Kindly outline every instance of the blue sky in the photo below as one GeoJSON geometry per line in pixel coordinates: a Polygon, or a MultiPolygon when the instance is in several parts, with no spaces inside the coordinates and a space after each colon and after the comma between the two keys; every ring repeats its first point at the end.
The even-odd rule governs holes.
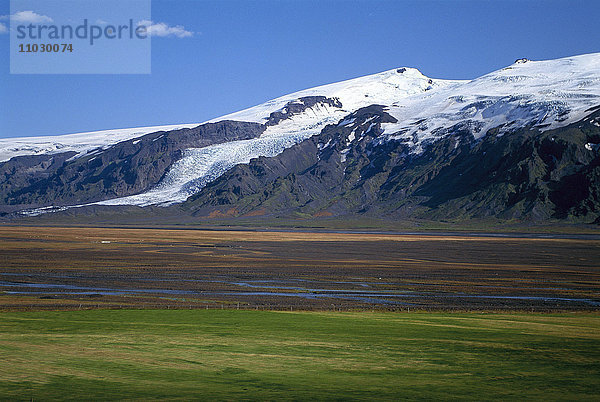
{"type": "MultiPolygon", "coordinates": [[[[600,10],[600,1],[504,0],[454,1],[357,1],[349,0],[327,1],[266,1],[152,0],[152,22],[193,34],[152,37],[152,73],[148,75],[10,75],[9,70],[9,34],[0,34],[0,119],[0,137],[52,135],[117,128],[199,122],[251,106],[290,92],[403,66],[417,67],[426,75],[436,78],[461,79],[474,78],[510,64],[517,58],[550,59],[585,53],[600,52],[600,26],[597,21],[600,10]]],[[[9,0],[0,0],[0,16],[10,14],[9,0]]]]}

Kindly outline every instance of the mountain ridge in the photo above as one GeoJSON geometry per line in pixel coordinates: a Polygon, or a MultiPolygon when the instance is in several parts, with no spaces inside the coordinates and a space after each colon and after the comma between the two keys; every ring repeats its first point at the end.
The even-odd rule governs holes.
{"type": "Polygon", "coordinates": [[[91,205],[171,205],[177,202],[199,216],[212,213],[241,215],[263,211],[280,214],[391,216],[395,219],[426,215],[438,218],[496,216],[508,219],[597,218],[595,168],[600,121],[596,108],[600,103],[600,53],[539,62],[522,59],[502,69],[468,81],[434,80],[411,68],[404,67],[289,94],[257,106],[214,119],[193,128],[146,134],[92,150],[71,150],[35,156],[18,156],[0,165],[0,196],[4,201],[4,212],[28,211],[33,213],[91,205]],[[519,174],[510,166],[487,166],[499,155],[522,167],[519,174]],[[475,164],[489,167],[486,174],[473,174],[470,182],[460,177],[475,164]],[[208,135],[213,124],[221,124],[223,131],[238,134],[220,137],[218,132],[208,135]],[[575,203],[560,192],[576,187],[575,203]],[[547,144],[548,132],[561,140],[560,145],[547,144]],[[271,175],[262,175],[255,169],[271,169],[271,175]],[[338,201],[330,204],[318,201],[328,197],[338,201]],[[139,152],[145,153],[146,163],[139,163],[139,152]],[[309,168],[328,180],[306,173],[309,168]],[[89,190],[83,184],[101,183],[89,190]],[[474,189],[480,199],[474,199],[469,189],[474,189]],[[156,146],[168,142],[165,149],[156,146]],[[273,176],[277,172],[285,177],[273,176]]]}
{"type": "Polygon", "coordinates": [[[223,214],[243,216],[250,214],[269,216],[349,216],[364,215],[397,219],[415,218],[441,220],[497,217],[507,219],[545,220],[570,218],[577,221],[590,222],[598,219],[600,192],[600,158],[595,150],[588,150],[585,145],[600,143],[600,130],[593,122],[600,120],[600,107],[588,121],[541,133],[537,128],[524,128],[510,135],[497,136],[494,130],[479,142],[466,130],[430,144],[421,154],[411,154],[408,146],[400,141],[388,141],[385,147],[371,147],[370,142],[377,137],[377,127],[392,116],[381,110],[367,108],[358,111],[362,116],[358,133],[363,139],[348,149],[346,140],[356,128],[333,126],[274,157],[254,159],[249,165],[238,165],[182,204],[198,216],[208,216],[216,210],[223,214]],[[375,113],[377,119],[368,121],[375,113]]]}

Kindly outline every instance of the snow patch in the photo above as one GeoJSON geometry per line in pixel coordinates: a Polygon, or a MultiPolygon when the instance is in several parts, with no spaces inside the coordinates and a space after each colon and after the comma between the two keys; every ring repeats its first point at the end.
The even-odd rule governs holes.
{"type": "Polygon", "coordinates": [[[318,150],[322,150],[327,148],[329,147],[331,143],[331,139],[329,139],[326,144],[318,143],[317,146],[318,150]]]}
{"type": "Polygon", "coordinates": [[[347,155],[350,150],[350,148],[349,147],[342,150],[341,149],[340,156],[340,161],[341,163],[345,163],[347,158],[347,155]]]}
{"type": "Polygon", "coordinates": [[[378,124],[375,123],[371,123],[368,128],[367,131],[366,129],[362,135],[369,133],[373,128],[374,127],[378,124]]]}
{"type": "Polygon", "coordinates": [[[350,125],[354,123],[356,119],[355,118],[351,118],[349,119],[345,119],[338,124],[338,126],[342,127],[345,126],[350,125]]]}
{"type": "Polygon", "coordinates": [[[356,129],[354,130],[349,134],[351,135],[348,135],[347,140],[349,143],[353,142],[355,139],[355,133],[356,129]]]}

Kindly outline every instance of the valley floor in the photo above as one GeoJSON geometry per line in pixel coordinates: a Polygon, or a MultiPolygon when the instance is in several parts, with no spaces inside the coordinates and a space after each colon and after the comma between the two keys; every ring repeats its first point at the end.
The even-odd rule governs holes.
{"type": "Polygon", "coordinates": [[[585,313],[541,314],[453,313],[291,312],[219,310],[89,310],[85,311],[21,312],[0,313],[0,394],[4,400],[111,400],[115,399],[246,400],[397,400],[401,399],[458,400],[597,400],[600,388],[600,315],[585,313]]]}
{"type": "Polygon", "coordinates": [[[81,400],[147,399],[212,400],[368,400],[430,399],[490,400],[494,399],[597,400],[600,392],[600,242],[596,235],[566,236],[350,233],[220,230],[191,230],[0,226],[0,399],[81,400]]]}
{"type": "Polygon", "coordinates": [[[541,236],[521,235],[399,234],[371,233],[140,229],[43,227],[0,227],[0,310],[15,310],[113,308],[158,308],[211,309],[215,308],[301,310],[470,310],[529,311],[600,310],[600,239],[594,235],[541,236]]]}

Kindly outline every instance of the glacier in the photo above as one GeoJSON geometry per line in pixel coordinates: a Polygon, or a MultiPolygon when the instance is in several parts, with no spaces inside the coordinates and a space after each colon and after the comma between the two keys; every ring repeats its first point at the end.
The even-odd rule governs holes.
{"type": "Polygon", "coordinates": [[[468,128],[477,140],[493,128],[499,128],[500,135],[519,127],[532,126],[543,131],[562,127],[581,120],[590,112],[590,108],[600,104],[600,53],[544,61],[518,60],[512,65],[460,85],[444,88],[434,93],[406,98],[389,106],[389,112],[399,122],[384,124],[384,139],[408,140],[412,144],[413,152],[421,152],[425,144],[451,133],[453,127],[468,128]]]}
{"type": "MultiPolygon", "coordinates": [[[[155,187],[144,193],[97,202],[92,205],[156,205],[165,206],[184,201],[237,164],[248,163],[253,158],[275,156],[290,147],[318,133],[328,124],[352,125],[348,115],[360,108],[375,104],[382,105],[398,122],[382,124],[383,132],[375,141],[404,140],[411,148],[411,152],[420,153],[426,144],[448,135],[456,128],[470,131],[476,138],[480,138],[492,128],[498,128],[498,135],[503,135],[516,128],[529,126],[544,130],[561,127],[583,119],[594,106],[600,105],[600,53],[543,61],[517,60],[514,64],[472,80],[449,80],[429,78],[416,69],[404,67],[385,71],[380,73],[296,92],[241,111],[210,120],[205,123],[227,120],[266,123],[272,112],[284,111],[289,102],[301,102],[303,97],[320,96],[339,100],[341,107],[318,103],[297,114],[271,125],[257,138],[185,150],[182,158],[173,164],[162,179],[155,187]]],[[[90,152],[122,140],[135,138],[158,128],[115,130],[95,133],[53,137],[0,140],[0,158],[17,155],[73,150],[79,153],[90,152]]],[[[196,126],[198,125],[160,126],[161,130],[196,126]]]]}

